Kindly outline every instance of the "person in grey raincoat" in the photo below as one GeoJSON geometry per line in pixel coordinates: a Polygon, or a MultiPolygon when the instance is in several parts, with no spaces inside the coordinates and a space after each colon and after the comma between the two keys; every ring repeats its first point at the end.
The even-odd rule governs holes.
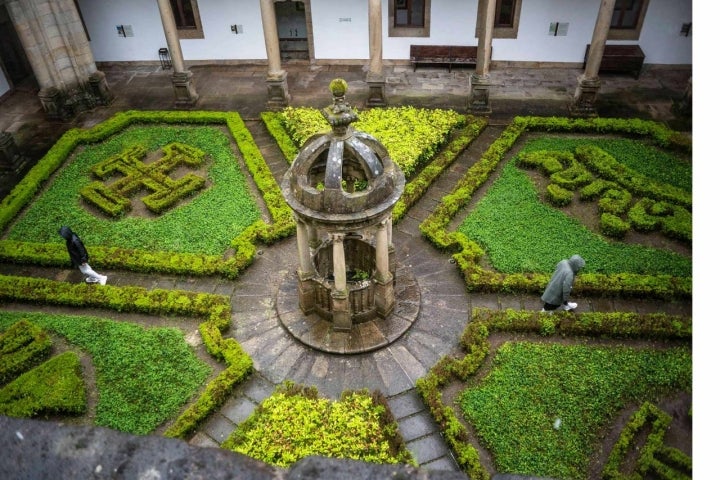
{"type": "Polygon", "coordinates": [[[567,311],[577,309],[577,303],[569,302],[569,298],[575,278],[578,273],[585,265],[585,260],[579,255],[575,254],[568,259],[564,259],[559,262],[541,298],[544,303],[542,312],[551,312],[560,308],[567,311]]]}
{"type": "Polygon", "coordinates": [[[66,241],[66,247],[73,267],[77,267],[85,276],[86,283],[99,283],[104,286],[107,280],[107,276],[101,275],[93,270],[88,263],[89,257],[88,253],[81,239],[67,226],[62,226],[58,232],[66,241]]]}

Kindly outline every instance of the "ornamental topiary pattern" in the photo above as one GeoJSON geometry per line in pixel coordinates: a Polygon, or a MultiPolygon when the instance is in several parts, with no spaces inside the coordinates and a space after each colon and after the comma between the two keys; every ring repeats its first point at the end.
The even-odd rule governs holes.
{"type": "Polygon", "coordinates": [[[205,153],[197,148],[177,142],[162,147],[163,155],[160,159],[150,163],[143,162],[149,152],[141,145],[134,145],[120,153],[94,165],[92,169],[92,174],[103,181],[120,174],[121,178],[109,184],[98,181],[93,182],[81,190],[81,195],[87,202],[96,207],[109,216],[116,217],[126,214],[132,209],[131,197],[138,192],[149,190],[151,194],[143,197],[142,201],[151,212],[159,214],[173,207],[183,198],[202,189],[206,184],[206,179],[190,172],[175,181],[170,174],[181,167],[197,168],[202,165],[205,159],[205,153]]]}
{"type": "Polygon", "coordinates": [[[32,418],[51,414],[70,415],[84,413],[87,407],[86,390],[78,353],[68,351],[51,357],[52,353],[52,342],[47,332],[29,321],[22,319],[0,334],[0,415],[24,418],[32,418]]]}
{"type": "Polygon", "coordinates": [[[622,238],[631,227],[641,232],[660,229],[666,236],[688,242],[692,240],[691,195],[671,185],[655,182],[621,164],[606,151],[591,145],[581,145],[573,152],[544,150],[519,153],[517,165],[527,168],[537,169],[550,178],[550,182],[546,189],[548,202],[560,207],[572,203],[575,189],[579,191],[581,201],[597,201],[600,218],[600,232],[609,237],[622,238]],[[662,211],[648,212],[653,205],[666,205],[662,211]]]}

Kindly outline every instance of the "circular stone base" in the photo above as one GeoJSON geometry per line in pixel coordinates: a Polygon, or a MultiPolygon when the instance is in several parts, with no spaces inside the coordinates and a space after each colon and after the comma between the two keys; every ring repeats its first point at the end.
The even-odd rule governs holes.
{"type": "Polygon", "coordinates": [[[290,334],[305,345],[324,352],[342,354],[354,354],[372,351],[389,345],[402,336],[419,316],[420,306],[420,288],[410,269],[397,266],[394,286],[396,302],[392,313],[386,318],[379,317],[357,324],[353,324],[349,332],[334,331],[332,322],[324,319],[314,313],[304,314],[299,306],[297,274],[293,272],[285,277],[280,286],[277,296],[276,307],[280,321],[290,334]]]}

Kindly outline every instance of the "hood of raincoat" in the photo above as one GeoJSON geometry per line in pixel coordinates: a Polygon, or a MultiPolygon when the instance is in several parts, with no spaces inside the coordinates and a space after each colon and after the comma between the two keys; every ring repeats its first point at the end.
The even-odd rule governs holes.
{"type": "Polygon", "coordinates": [[[569,260],[568,261],[573,272],[576,274],[584,267],[586,262],[585,261],[580,255],[574,254],[576,255],[571,256],[569,260]]]}
{"type": "Polygon", "coordinates": [[[58,234],[67,240],[69,240],[72,236],[73,232],[70,228],[66,226],[62,226],[59,230],[58,234]]]}

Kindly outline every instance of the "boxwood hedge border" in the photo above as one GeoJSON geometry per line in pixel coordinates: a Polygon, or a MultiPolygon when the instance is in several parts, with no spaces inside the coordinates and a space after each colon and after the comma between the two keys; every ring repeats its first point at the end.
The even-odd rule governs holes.
{"type": "Polygon", "coordinates": [[[222,406],[236,385],[240,384],[254,372],[253,360],[234,338],[223,338],[222,333],[231,326],[231,304],[229,296],[176,290],[156,289],[149,290],[142,287],[128,286],[123,287],[90,285],[83,282],[75,284],[39,278],[0,275],[0,301],[9,301],[49,305],[59,305],[76,308],[95,308],[151,315],[184,316],[203,319],[198,328],[208,353],[227,367],[208,383],[195,402],[183,411],[164,432],[163,436],[185,439],[196,430],[205,418],[222,406]]]}
{"type": "MultiPolygon", "coordinates": [[[[139,111],[129,110],[115,115],[109,119],[89,129],[72,128],[63,135],[4,199],[0,204],[0,230],[4,230],[20,211],[31,202],[53,173],[63,165],[78,145],[100,142],[131,125],[148,124],[193,124],[226,126],[241,152],[244,161],[263,197],[273,223],[258,220],[232,241],[230,246],[236,251],[229,259],[219,255],[207,255],[95,246],[88,248],[96,266],[107,269],[119,269],[142,272],[156,272],[202,276],[218,274],[228,278],[237,278],[240,272],[252,263],[256,252],[256,242],[271,244],[294,233],[295,224],[290,209],[285,202],[280,189],[254,140],[237,112],[200,111],[139,111]]],[[[51,244],[0,240],[0,260],[5,261],[53,266],[62,266],[67,264],[67,254],[63,244],[51,244]]]]}
{"type": "MultiPolygon", "coordinates": [[[[691,153],[691,142],[689,138],[657,122],[635,119],[575,119],[560,117],[529,117],[517,116],[458,182],[451,193],[442,198],[440,204],[420,225],[420,232],[439,249],[451,252],[465,281],[468,291],[534,293],[541,292],[549,280],[549,273],[527,273],[503,274],[482,268],[483,248],[460,232],[448,230],[449,225],[455,216],[470,203],[476,190],[482,186],[523,133],[531,131],[561,133],[613,133],[651,140],[661,147],[691,153]]],[[[677,277],[669,275],[646,275],[623,273],[610,275],[600,274],[580,274],[575,282],[574,289],[577,294],[595,296],[613,295],[618,296],[686,299],[692,297],[692,279],[688,277],[677,277]]]]}
{"type": "Polygon", "coordinates": [[[643,314],[631,312],[618,312],[604,313],[592,312],[577,314],[569,312],[558,312],[552,316],[534,311],[506,309],[502,310],[474,308],[469,322],[460,338],[460,353],[453,355],[445,355],[431,368],[427,375],[416,380],[417,390],[441,430],[461,469],[473,480],[490,480],[490,474],[482,464],[478,452],[470,441],[468,430],[458,418],[452,406],[443,402],[443,389],[453,380],[466,381],[479,372],[485,361],[490,349],[489,336],[496,332],[507,332],[547,336],[558,335],[565,337],[595,338],[675,340],[692,345],[692,322],[690,317],[668,315],[663,313],[643,314]]]}

